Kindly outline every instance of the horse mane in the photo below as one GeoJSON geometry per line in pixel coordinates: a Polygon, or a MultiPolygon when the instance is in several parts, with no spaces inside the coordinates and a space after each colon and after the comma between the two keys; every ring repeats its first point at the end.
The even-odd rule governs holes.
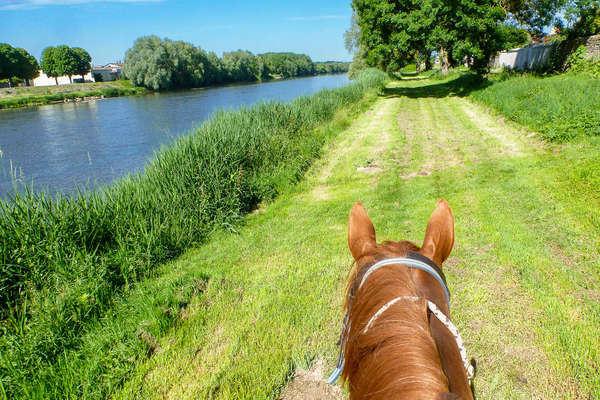
{"type": "Polygon", "coordinates": [[[399,398],[422,399],[444,399],[448,391],[448,381],[443,371],[437,347],[429,329],[427,302],[422,298],[397,302],[376,319],[367,332],[363,331],[369,320],[386,303],[399,296],[419,296],[409,268],[382,268],[374,271],[359,290],[358,285],[367,269],[376,262],[399,252],[416,251],[420,248],[409,242],[385,242],[378,245],[374,255],[365,257],[351,272],[346,297],[346,309],[350,316],[350,326],[346,333],[345,362],[342,377],[350,383],[350,396],[351,400],[366,399],[374,400],[399,398]]]}

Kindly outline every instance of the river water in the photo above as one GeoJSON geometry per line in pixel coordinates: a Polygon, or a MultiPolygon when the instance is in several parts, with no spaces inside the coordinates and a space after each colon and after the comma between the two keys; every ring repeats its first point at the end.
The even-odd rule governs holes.
{"type": "Polygon", "coordinates": [[[140,171],[155,151],[209,118],[218,109],[233,109],[266,100],[290,101],[300,96],[312,94],[324,88],[334,88],[348,84],[347,75],[328,75],[263,83],[160,93],[141,96],[122,97],[78,103],[65,103],[0,111],[0,198],[5,198],[17,188],[25,184],[39,191],[72,193],[77,187],[93,188],[109,183],[120,177],[132,172],[140,171]]]}

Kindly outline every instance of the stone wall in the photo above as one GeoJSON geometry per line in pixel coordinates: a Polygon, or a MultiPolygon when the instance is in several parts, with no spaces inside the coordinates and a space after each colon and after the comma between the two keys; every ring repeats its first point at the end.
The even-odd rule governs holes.
{"type": "Polygon", "coordinates": [[[600,60],[600,35],[593,35],[595,36],[590,36],[586,38],[585,37],[585,42],[583,43],[586,47],[587,51],[587,57],[592,58],[599,58],[600,60]]]}

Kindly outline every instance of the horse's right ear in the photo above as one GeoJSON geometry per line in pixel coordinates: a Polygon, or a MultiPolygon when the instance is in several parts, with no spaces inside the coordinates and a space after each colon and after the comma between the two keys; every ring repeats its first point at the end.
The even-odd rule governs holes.
{"type": "Polygon", "coordinates": [[[454,218],[450,206],[444,199],[440,199],[437,204],[435,209],[429,221],[427,226],[425,238],[420,253],[433,260],[439,266],[447,259],[451,252],[454,242],[454,218]]]}
{"type": "Polygon", "coordinates": [[[366,212],[363,207],[362,203],[359,200],[353,207],[350,213],[348,231],[348,244],[354,259],[357,261],[363,256],[375,248],[376,244],[376,237],[374,227],[366,212]]]}

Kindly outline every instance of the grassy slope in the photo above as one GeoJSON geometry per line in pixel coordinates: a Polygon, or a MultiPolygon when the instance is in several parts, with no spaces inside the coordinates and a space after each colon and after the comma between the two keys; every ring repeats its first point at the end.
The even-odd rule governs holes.
{"type": "Polygon", "coordinates": [[[583,75],[566,74],[544,77],[522,74],[508,76],[501,74],[499,79],[506,79],[481,90],[475,91],[471,96],[497,110],[511,119],[539,132],[544,138],[558,142],[567,141],[579,136],[600,136],[600,113],[597,108],[600,103],[600,80],[583,75]]]}
{"type": "Polygon", "coordinates": [[[324,357],[331,368],[336,352],[334,345],[342,317],[341,304],[344,285],[351,261],[346,245],[347,215],[354,201],[363,200],[381,238],[421,240],[436,199],[445,197],[455,212],[457,237],[454,252],[445,266],[453,296],[453,314],[470,354],[479,361],[475,383],[479,399],[590,398],[600,397],[600,341],[600,263],[599,259],[600,187],[598,142],[595,138],[564,146],[541,145],[519,126],[506,123],[464,98],[448,96],[448,91],[427,88],[428,82],[402,83],[403,88],[393,88],[338,138],[302,185],[247,218],[238,235],[222,233],[164,268],[164,278],[194,274],[208,277],[202,293],[192,297],[176,326],[157,342],[153,356],[142,362],[116,398],[274,398],[288,381],[294,368],[324,357]]]}

